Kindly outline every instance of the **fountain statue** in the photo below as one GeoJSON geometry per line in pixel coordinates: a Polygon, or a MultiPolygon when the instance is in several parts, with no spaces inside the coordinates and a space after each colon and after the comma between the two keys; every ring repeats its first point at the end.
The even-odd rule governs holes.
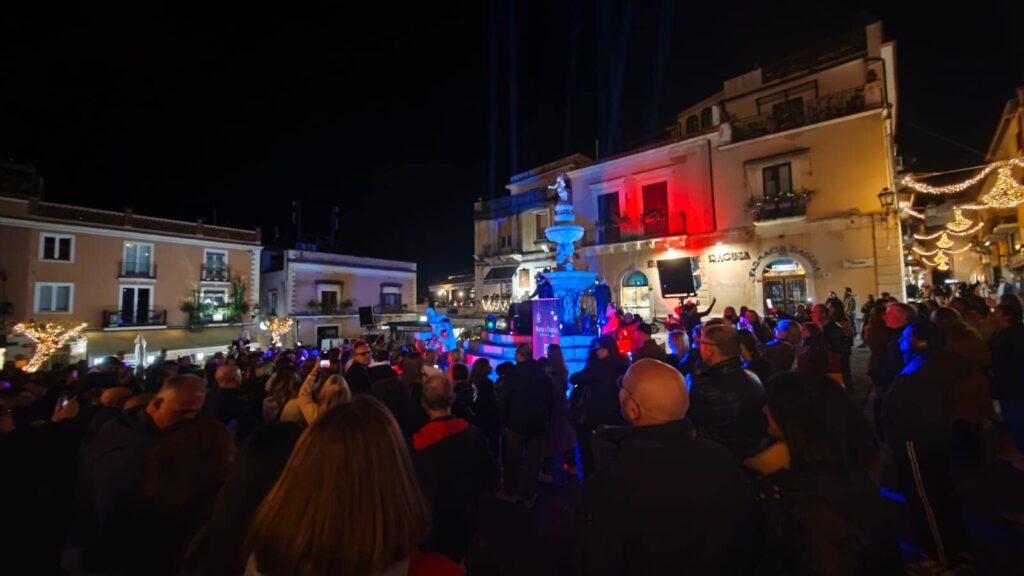
{"type": "Polygon", "coordinates": [[[545,235],[548,240],[556,244],[556,270],[546,274],[553,287],[555,297],[561,299],[561,319],[564,331],[574,331],[579,317],[579,303],[580,295],[594,284],[597,274],[589,271],[575,271],[574,266],[575,243],[584,236],[584,227],[575,224],[574,206],[571,202],[571,181],[565,173],[559,173],[555,183],[548,188],[557,191],[559,200],[555,208],[554,224],[545,229],[545,235]]]}

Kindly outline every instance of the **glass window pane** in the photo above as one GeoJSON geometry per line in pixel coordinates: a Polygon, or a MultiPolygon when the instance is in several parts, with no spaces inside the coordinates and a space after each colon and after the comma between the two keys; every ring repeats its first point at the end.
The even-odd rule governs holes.
{"type": "Polygon", "coordinates": [[[43,285],[39,287],[38,308],[41,311],[51,311],[53,308],[53,287],[50,285],[43,285]]]}
{"type": "Polygon", "coordinates": [[[792,189],[790,173],[790,164],[780,165],[778,173],[779,175],[779,190],[782,192],[790,192],[792,189]]]}
{"type": "Polygon", "coordinates": [[[58,286],[56,289],[56,303],[55,310],[60,311],[70,311],[71,287],[69,286],[58,286]]]}
{"type": "Polygon", "coordinates": [[[59,241],[59,250],[58,259],[65,261],[71,261],[71,238],[61,238],[59,241]]]}
{"type": "Polygon", "coordinates": [[[43,257],[45,259],[55,259],[55,244],[56,238],[51,236],[45,236],[43,242],[44,242],[43,257]]]}

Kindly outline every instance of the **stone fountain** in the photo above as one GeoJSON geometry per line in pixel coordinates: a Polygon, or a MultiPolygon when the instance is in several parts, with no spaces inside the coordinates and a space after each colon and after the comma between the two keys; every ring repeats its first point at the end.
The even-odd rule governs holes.
{"type": "Polygon", "coordinates": [[[556,270],[545,274],[552,286],[555,298],[560,299],[562,329],[563,333],[576,333],[580,310],[579,303],[581,294],[594,285],[597,276],[596,272],[574,270],[574,243],[584,236],[584,228],[574,223],[575,219],[574,208],[569,199],[571,187],[568,176],[563,173],[558,175],[556,183],[548,187],[557,191],[559,200],[555,208],[554,224],[545,229],[545,235],[548,240],[556,244],[556,270]]]}

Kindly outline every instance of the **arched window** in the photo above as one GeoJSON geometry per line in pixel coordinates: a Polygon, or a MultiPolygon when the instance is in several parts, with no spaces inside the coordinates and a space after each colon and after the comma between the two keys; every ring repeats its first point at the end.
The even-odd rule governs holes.
{"type": "Polygon", "coordinates": [[[713,122],[713,118],[712,111],[710,107],[705,107],[701,112],[701,120],[702,128],[706,130],[707,129],[712,127],[713,122]]]}
{"type": "Polygon", "coordinates": [[[632,271],[624,276],[622,280],[622,287],[645,287],[649,285],[649,281],[645,274],[639,271],[632,271]]]}
{"type": "Polygon", "coordinates": [[[691,135],[696,134],[699,130],[699,124],[698,119],[696,115],[690,115],[686,121],[686,134],[691,135]]]}
{"type": "Polygon", "coordinates": [[[621,306],[625,311],[640,315],[646,318],[650,318],[651,307],[649,281],[646,275],[639,271],[630,271],[622,278],[621,285],[621,306]]]}

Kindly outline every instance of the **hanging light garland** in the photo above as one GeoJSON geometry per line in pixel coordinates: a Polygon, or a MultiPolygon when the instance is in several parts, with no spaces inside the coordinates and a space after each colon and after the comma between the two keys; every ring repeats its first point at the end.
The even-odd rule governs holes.
{"type": "Polygon", "coordinates": [[[947,231],[955,232],[962,232],[971,227],[974,223],[963,216],[961,208],[955,205],[953,208],[954,217],[952,221],[946,224],[947,231]]]}
{"type": "Polygon", "coordinates": [[[268,328],[272,337],[272,346],[277,346],[281,345],[283,336],[289,332],[292,328],[295,322],[290,318],[283,318],[273,317],[269,319],[268,328]]]}
{"type": "Polygon", "coordinates": [[[981,197],[981,201],[987,205],[996,208],[1012,208],[1024,203],[1024,187],[1015,180],[1010,166],[1006,165],[999,168],[996,182],[992,189],[981,197]]]}
{"type": "Polygon", "coordinates": [[[945,263],[940,263],[936,268],[941,271],[947,271],[951,268],[950,267],[947,263],[943,262],[945,263]]]}
{"type": "Polygon", "coordinates": [[[923,250],[915,246],[916,247],[912,247],[912,250],[919,255],[924,256],[932,256],[941,252],[941,249],[937,249],[929,251],[923,250]]]}
{"type": "Polygon", "coordinates": [[[941,233],[940,237],[936,243],[936,246],[943,249],[947,249],[953,246],[954,244],[952,240],[950,240],[945,231],[941,233]]]}
{"type": "Polygon", "coordinates": [[[16,324],[13,332],[24,334],[36,343],[35,351],[25,368],[26,372],[35,372],[44,365],[47,360],[69,340],[77,337],[88,323],[82,323],[77,325],[60,322],[48,322],[42,323],[32,320],[16,324]]]}
{"type": "Polygon", "coordinates": [[[904,185],[918,192],[927,194],[946,195],[958,194],[980,182],[992,172],[1001,168],[1006,168],[1009,174],[1009,167],[1014,165],[1024,167],[1024,159],[1014,159],[995,162],[986,166],[983,170],[973,177],[957,184],[942,186],[931,186],[918,181],[912,176],[907,176],[900,182],[904,185]]]}
{"type": "Polygon", "coordinates": [[[910,208],[902,208],[903,212],[908,215],[915,218],[922,220],[926,219],[926,215],[924,213],[916,211],[910,208]]]}
{"type": "Polygon", "coordinates": [[[945,253],[941,253],[937,255],[932,259],[937,263],[940,264],[949,262],[949,257],[944,254],[945,253]]]}

